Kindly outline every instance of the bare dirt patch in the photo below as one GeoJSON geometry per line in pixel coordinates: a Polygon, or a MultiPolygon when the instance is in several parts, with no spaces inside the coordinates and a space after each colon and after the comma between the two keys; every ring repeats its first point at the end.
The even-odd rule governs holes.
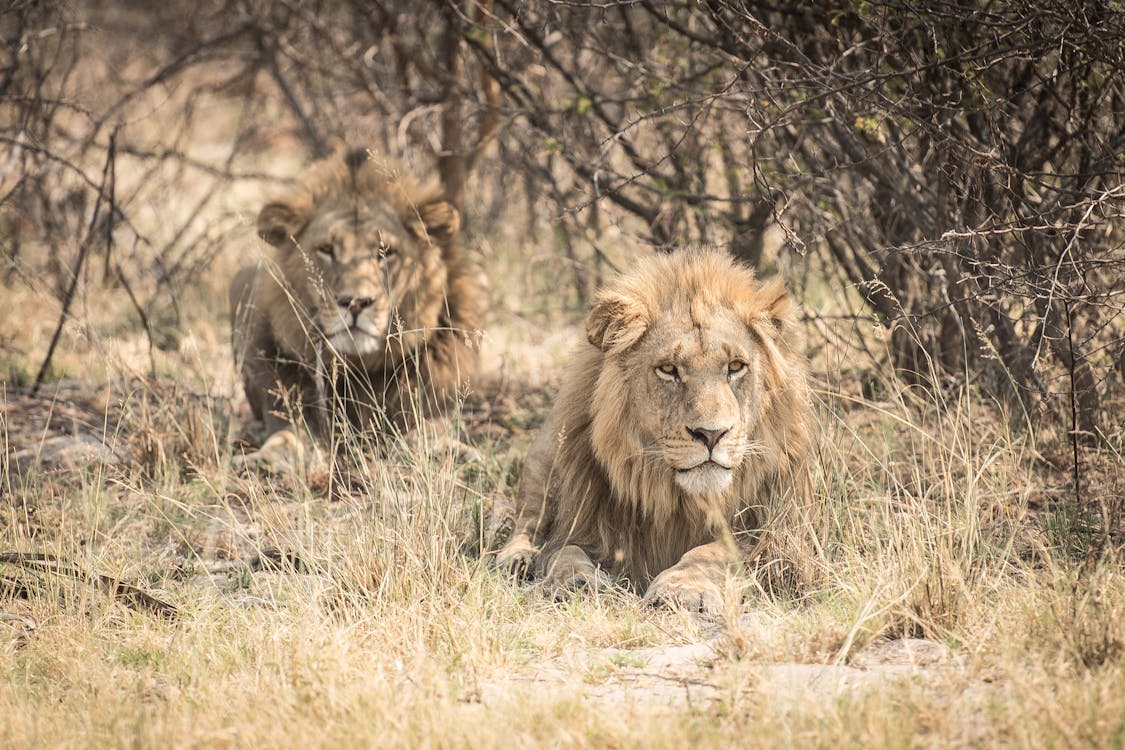
{"type": "Polygon", "coordinates": [[[513,691],[542,699],[564,692],[580,696],[584,700],[608,707],[621,706],[644,709],[680,708],[693,709],[704,707],[730,692],[733,672],[756,689],[787,703],[829,702],[843,696],[857,696],[867,690],[889,686],[898,681],[927,681],[963,667],[949,648],[933,640],[912,638],[875,642],[853,656],[849,664],[737,661],[724,656],[724,639],[717,637],[694,643],[630,649],[614,648],[580,651],[549,660],[533,662],[508,675],[485,685],[480,692],[483,703],[508,701],[513,691]]]}

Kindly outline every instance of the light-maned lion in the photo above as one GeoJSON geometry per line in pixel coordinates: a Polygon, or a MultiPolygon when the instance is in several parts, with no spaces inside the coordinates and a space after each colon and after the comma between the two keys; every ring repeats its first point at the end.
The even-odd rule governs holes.
{"type": "Polygon", "coordinates": [[[811,419],[805,361],[792,340],[791,303],[781,283],[759,284],[752,271],[715,250],[695,250],[654,257],[600,293],[586,320],[586,343],[570,364],[552,412],[529,450],[514,508],[507,508],[513,533],[495,557],[498,565],[543,575],[556,587],[602,586],[621,575],[648,600],[710,612],[722,608],[728,568],[747,557],[804,555],[808,536],[795,526],[809,523],[806,460],[810,445],[811,419]]]}
{"type": "Polygon", "coordinates": [[[275,249],[271,260],[241,269],[231,284],[232,338],[250,408],[270,436],[261,455],[292,456],[285,446],[296,442],[288,428],[302,420],[316,433],[327,434],[333,424],[350,424],[367,433],[388,426],[404,429],[446,407],[478,364],[477,341],[487,308],[487,286],[480,268],[463,250],[458,240],[461,216],[433,190],[423,190],[392,163],[360,148],[313,165],[287,193],[263,206],[257,218],[258,235],[275,249]]]}

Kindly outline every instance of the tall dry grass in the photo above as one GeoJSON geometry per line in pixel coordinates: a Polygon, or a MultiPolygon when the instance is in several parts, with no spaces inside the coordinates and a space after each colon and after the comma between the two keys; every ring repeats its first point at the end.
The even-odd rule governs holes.
{"type": "MultiPolygon", "coordinates": [[[[822,316],[807,336],[820,396],[820,441],[814,495],[821,508],[816,583],[794,596],[774,597],[748,579],[729,582],[746,597],[716,619],[646,608],[629,592],[581,593],[561,602],[491,571],[480,555],[491,534],[486,508],[498,494],[513,492],[519,466],[581,327],[570,290],[560,291],[560,258],[590,258],[589,281],[629,264],[631,227],[611,216],[590,222],[583,252],[551,244],[581,239],[546,222],[547,209],[518,205],[496,187],[466,206],[491,272],[495,310],[485,342],[484,371],[449,429],[467,448],[427,434],[352,456],[347,436],[321,450],[329,466],[291,478],[244,476],[231,470],[232,438],[246,420],[221,303],[232,271],[256,255],[252,224],[265,184],[298,171],[303,158],[276,92],[254,99],[222,63],[203,63],[192,75],[148,86],[155,60],[176,55],[171,38],[135,45],[80,24],[59,32],[91,34],[57,95],[80,106],[60,108],[48,147],[94,177],[112,163],[116,199],[135,226],[120,226],[104,248],[92,218],[95,190],[82,210],[69,204],[78,176],[21,153],[29,188],[41,188],[45,217],[0,216],[3,231],[22,229],[20,252],[6,249],[0,300],[0,552],[45,556],[43,566],[0,561],[0,747],[206,747],[309,746],[449,747],[920,746],[1119,747],[1125,744],[1125,589],[1117,538],[1100,543],[1124,484],[1120,444],[1083,457],[1098,469],[1084,478],[1089,507],[1073,504],[1067,463],[1050,455],[1066,443],[998,413],[971,386],[938,394],[919,391],[887,372],[887,343],[873,324],[845,319],[858,301],[811,258],[793,263],[810,280],[803,295],[822,316]],[[945,645],[949,657],[908,676],[859,667],[874,644],[907,635],[945,645]],[[39,398],[25,396],[43,360],[85,234],[106,269],[85,269],[39,398]],[[26,464],[57,436],[94,435],[114,458],[51,471],[26,464]],[[124,98],[118,154],[107,160],[106,127],[82,146],[91,115],[124,98]],[[644,656],[695,643],[714,647],[673,667],[644,656]],[[792,664],[832,668],[823,679],[782,680],[772,668],[792,664]],[[123,583],[175,606],[175,618],[137,603],[123,583]],[[840,674],[874,676],[855,688],[833,689],[840,674]]],[[[543,204],[574,206],[585,199],[565,184],[543,204]]],[[[316,94],[344,122],[350,98],[316,94]]],[[[410,146],[412,163],[431,163],[429,140],[410,146]]],[[[131,17],[137,8],[121,6],[106,13],[131,17]]]]}
{"type": "MultiPolygon", "coordinates": [[[[714,621],[643,607],[631,593],[579,594],[562,603],[492,572],[478,552],[487,542],[486,506],[497,493],[510,492],[527,432],[482,431],[471,415],[499,389],[519,392],[518,361],[539,372],[545,359],[563,366],[552,336],[535,348],[507,333],[523,323],[500,313],[484,361],[507,363],[503,387],[489,364],[465,413],[448,427],[471,451],[432,436],[389,441],[383,449],[345,458],[352,481],[328,495],[323,480],[241,476],[230,470],[232,425],[241,419],[224,396],[236,393],[234,371],[184,366],[181,379],[139,379],[128,366],[108,374],[106,439],[125,457],[118,465],[57,472],[5,470],[0,535],[2,549],[52,554],[89,572],[131,583],[176,606],[180,616],[169,620],[132,605],[85,578],[5,567],[0,629],[0,742],[6,746],[558,746],[780,743],[812,746],[1113,745],[1125,738],[1125,674],[1122,667],[1125,584],[1112,554],[1091,566],[1072,554],[1082,523],[1040,506],[1060,481],[1039,464],[1033,434],[1015,432],[969,389],[941,397],[923,394],[882,373],[866,372],[880,398],[863,397],[854,373],[829,366],[838,351],[817,359],[823,439],[814,480],[824,515],[820,582],[799,597],[779,600],[749,586],[745,602],[714,621]],[[797,697],[777,688],[761,665],[791,662],[847,666],[872,643],[907,635],[945,643],[952,657],[918,676],[888,679],[835,696],[808,685],[797,697]],[[633,663],[625,653],[715,639],[716,655],[691,667],[710,692],[699,702],[651,703],[644,698],[665,680],[657,668],[624,700],[604,697],[633,663]]],[[[220,332],[198,335],[213,346],[181,355],[194,361],[229,357],[220,332]]],[[[8,409],[0,433],[9,445],[28,438],[8,409]]],[[[128,340],[100,340],[94,347],[128,349],[128,340]]],[[[554,312],[549,325],[566,328],[575,318],[554,312]]]]}

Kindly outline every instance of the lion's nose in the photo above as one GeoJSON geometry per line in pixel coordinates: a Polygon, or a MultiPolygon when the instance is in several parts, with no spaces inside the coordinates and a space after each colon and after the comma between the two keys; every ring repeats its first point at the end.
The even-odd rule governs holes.
{"type": "Polygon", "coordinates": [[[687,428],[687,432],[692,436],[692,438],[702,443],[707,447],[709,451],[713,450],[720,440],[729,432],[729,428],[718,429],[694,428],[687,428]]]}
{"type": "Polygon", "coordinates": [[[338,298],[337,303],[341,308],[345,308],[350,314],[355,315],[374,304],[374,299],[370,297],[363,297],[347,295],[338,298]]]}

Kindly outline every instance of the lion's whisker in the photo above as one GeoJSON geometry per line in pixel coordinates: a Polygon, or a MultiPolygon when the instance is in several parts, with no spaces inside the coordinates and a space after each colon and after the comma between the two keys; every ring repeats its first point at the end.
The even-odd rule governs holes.
{"type": "Polygon", "coordinates": [[[747,441],[738,453],[741,457],[756,456],[766,455],[766,445],[761,441],[747,441]]]}

